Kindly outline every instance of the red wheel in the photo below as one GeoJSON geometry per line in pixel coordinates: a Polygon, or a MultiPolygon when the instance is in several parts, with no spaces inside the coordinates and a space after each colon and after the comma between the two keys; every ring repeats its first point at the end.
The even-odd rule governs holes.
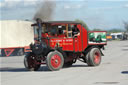
{"type": "Polygon", "coordinates": [[[94,55],[94,61],[97,65],[100,61],[100,53],[98,52],[97,51],[94,55]]]}
{"type": "Polygon", "coordinates": [[[90,53],[89,51],[86,57],[86,61],[89,66],[98,66],[101,62],[101,53],[99,49],[97,48],[92,48],[90,51],[90,53]]]}
{"type": "Polygon", "coordinates": [[[40,68],[40,64],[37,64],[37,59],[36,61],[35,56],[30,53],[29,53],[25,56],[24,61],[24,65],[27,69],[31,71],[35,71],[39,69],[40,68]]]}
{"type": "Polygon", "coordinates": [[[61,63],[61,59],[59,55],[56,54],[52,56],[51,59],[51,64],[54,68],[58,68],[59,67],[61,63]]]}
{"type": "Polygon", "coordinates": [[[64,61],[63,56],[60,52],[56,51],[52,51],[54,52],[50,52],[47,57],[47,60],[46,60],[48,68],[52,71],[55,71],[61,69],[63,65],[64,61]]]}

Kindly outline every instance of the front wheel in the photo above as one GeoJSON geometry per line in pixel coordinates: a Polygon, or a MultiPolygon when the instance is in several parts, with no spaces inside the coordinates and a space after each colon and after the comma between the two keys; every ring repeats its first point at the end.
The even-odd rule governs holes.
{"type": "Polygon", "coordinates": [[[91,52],[88,52],[87,56],[86,54],[86,63],[90,66],[98,66],[101,62],[101,53],[99,49],[97,48],[93,48],[89,51],[91,52]]]}
{"type": "MultiPolygon", "coordinates": [[[[40,64],[37,64],[37,60],[36,60],[34,55],[32,53],[28,53],[24,58],[24,64],[25,68],[26,68],[31,71],[36,71],[40,68],[40,64]]],[[[39,61],[38,60],[38,62],[39,62],[39,61]]]]}
{"type": "Polygon", "coordinates": [[[46,63],[49,69],[49,70],[54,71],[61,69],[63,67],[64,61],[63,55],[59,52],[57,51],[52,51],[54,52],[50,52],[47,56],[47,58],[46,63]]]}

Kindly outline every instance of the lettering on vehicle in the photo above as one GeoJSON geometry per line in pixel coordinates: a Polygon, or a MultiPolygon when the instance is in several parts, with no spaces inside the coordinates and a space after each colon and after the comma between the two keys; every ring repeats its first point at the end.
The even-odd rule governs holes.
{"type": "Polygon", "coordinates": [[[68,45],[73,45],[73,39],[52,39],[50,40],[51,44],[52,45],[56,45],[57,42],[59,45],[59,46],[68,45]]]}

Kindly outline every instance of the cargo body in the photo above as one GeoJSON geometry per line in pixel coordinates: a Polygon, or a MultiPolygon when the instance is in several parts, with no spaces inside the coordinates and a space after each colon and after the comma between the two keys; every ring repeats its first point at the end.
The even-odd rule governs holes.
{"type": "Polygon", "coordinates": [[[1,36],[0,39],[1,43],[0,41],[1,56],[10,56],[23,55],[25,50],[26,45],[27,46],[34,41],[34,33],[32,27],[30,26],[32,23],[33,22],[26,21],[10,20],[2,20],[4,21],[0,21],[0,32],[1,36]]]}

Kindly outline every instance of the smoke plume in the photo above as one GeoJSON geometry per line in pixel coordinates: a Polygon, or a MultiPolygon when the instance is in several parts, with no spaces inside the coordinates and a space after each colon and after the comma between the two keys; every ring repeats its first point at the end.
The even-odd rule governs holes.
{"type": "Polygon", "coordinates": [[[51,21],[53,18],[54,13],[53,15],[53,13],[55,9],[56,5],[55,1],[44,0],[41,5],[41,9],[40,7],[39,10],[38,9],[34,17],[34,20],[36,20],[36,18],[39,18],[43,20],[44,21],[51,21]]]}

